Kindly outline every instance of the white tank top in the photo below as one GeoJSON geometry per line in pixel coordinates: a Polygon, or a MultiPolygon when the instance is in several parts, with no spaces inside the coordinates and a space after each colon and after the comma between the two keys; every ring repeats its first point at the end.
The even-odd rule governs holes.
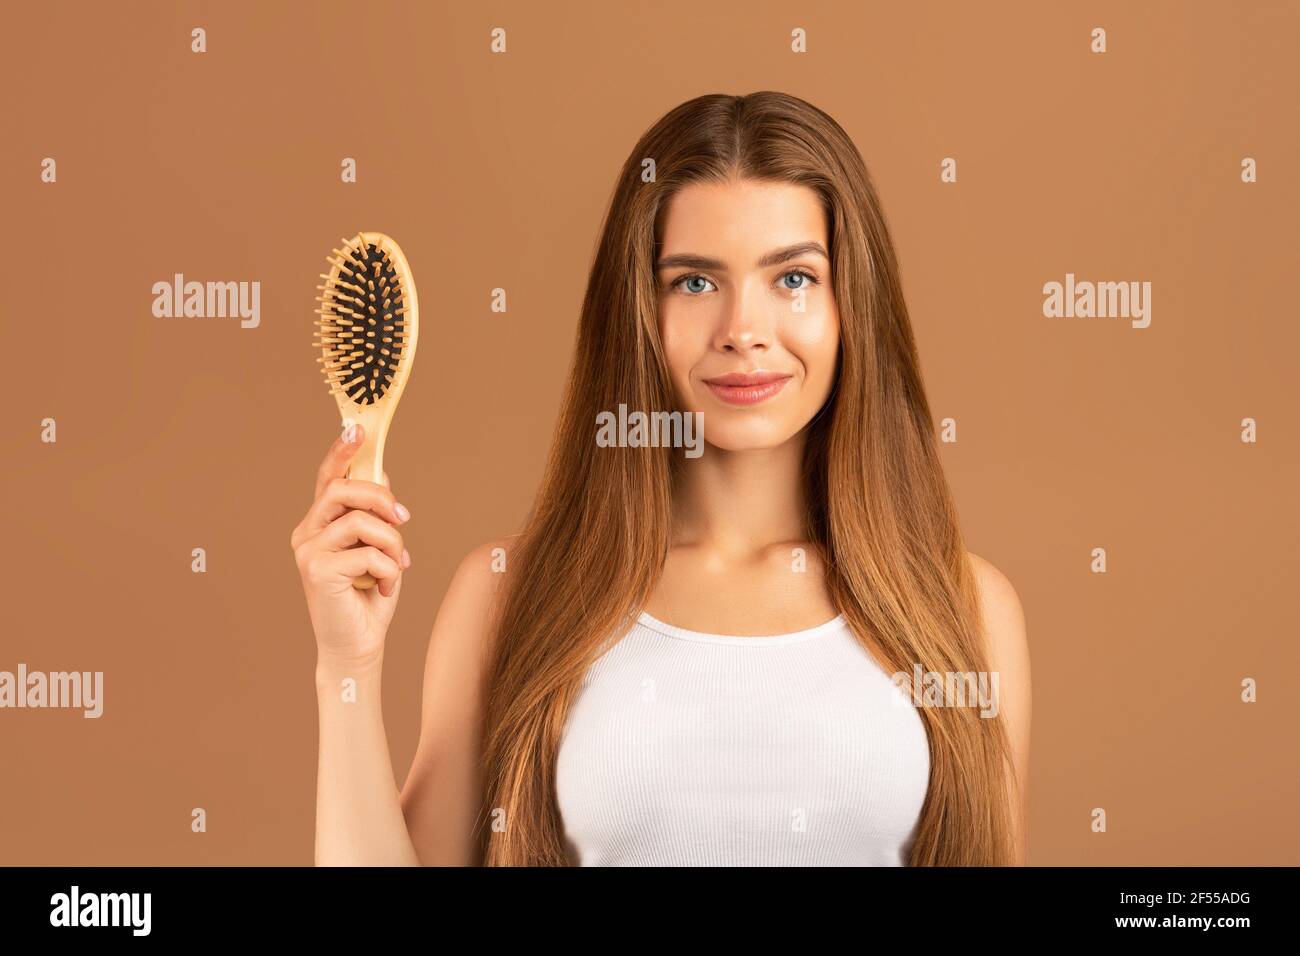
{"type": "Polygon", "coordinates": [[[557,758],[556,793],[569,860],[580,866],[905,866],[927,792],[930,763],[927,734],[917,708],[854,638],[842,615],[811,629],[764,637],[721,635],[685,630],[642,613],[630,630],[591,665],[567,719],[557,758]]]}

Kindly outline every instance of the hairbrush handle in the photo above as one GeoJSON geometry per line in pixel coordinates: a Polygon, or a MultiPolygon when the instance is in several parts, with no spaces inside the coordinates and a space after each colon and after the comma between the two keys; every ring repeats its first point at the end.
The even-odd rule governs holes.
{"type": "MultiPolygon", "coordinates": [[[[365,432],[362,444],[355,454],[349,466],[348,479],[368,481],[383,485],[383,448],[388,428],[388,421],[385,416],[375,415],[368,410],[363,412],[357,417],[365,432]]],[[[367,572],[353,579],[353,587],[360,590],[368,589],[376,586],[377,580],[367,572]]],[[[358,543],[358,547],[366,545],[358,543]]]]}

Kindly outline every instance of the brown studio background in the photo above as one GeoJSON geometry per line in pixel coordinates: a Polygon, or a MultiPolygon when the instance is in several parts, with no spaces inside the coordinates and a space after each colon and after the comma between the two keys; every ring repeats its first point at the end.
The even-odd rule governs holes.
{"type": "Polygon", "coordinates": [[[5,334],[15,348],[5,388],[5,607],[0,669],[105,671],[103,718],[57,709],[0,711],[0,864],[300,864],[312,861],[316,748],[313,640],[287,535],[309,503],[315,468],[339,421],[309,349],[314,290],[331,244],[363,228],[392,234],[410,259],[423,305],[420,354],[391,435],[385,466],[415,518],[405,531],[414,560],[387,647],[385,719],[399,785],[417,745],[422,667],[435,612],[454,566],[471,546],[519,527],[541,474],[594,243],[619,165],[641,132],[671,106],[705,92],[791,91],[830,112],[860,144],[893,229],[935,416],[958,419],[960,443],[943,448],[971,549],[995,562],[1015,583],[1027,612],[1034,680],[1030,861],[1036,864],[1300,864],[1296,746],[1297,406],[1295,293],[1300,144],[1294,112],[1296,3],[1216,4],[558,3],[304,5],[158,2],[121,8],[65,3],[14,6],[2,35],[8,122],[2,163],[5,334]],[[1153,324],[1044,318],[1041,286],[1070,272],[1083,280],[1151,280],[1153,324]],[[261,282],[261,324],[151,316],[153,282],[189,279],[261,282]],[[491,27],[508,29],[508,54],[487,52],[491,27]],[[1107,28],[1109,53],[1089,53],[1091,27],[1107,28]],[[1244,416],[1259,420],[1259,444],[1238,441],[1244,416]],[[1110,573],[1090,574],[1089,552],[1106,547],[1110,573]],[[339,182],[342,157],[358,159],[359,183],[339,182]],[[958,159],[958,183],[939,183],[942,157],[958,159]],[[1260,702],[1240,704],[1240,681],[1258,679],[1260,702]],[[1243,156],[1258,159],[1260,182],[1240,183],[1243,156]],[[509,313],[489,312],[490,289],[507,289],[509,313]],[[1090,833],[1091,808],[1107,809],[1109,833],[1090,833]],[[808,30],[808,54],[788,50],[793,27],[808,30]],[[40,183],[40,161],[57,158],[58,183],[40,183]],[[44,417],[57,419],[57,445],[38,441],[44,417]],[[208,573],[189,571],[193,547],[207,549],[208,573]],[[192,27],[207,29],[208,52],[190,52],[192,27]],[[207,809],[208,833],[190,832],[193,807],[207,809]]]}

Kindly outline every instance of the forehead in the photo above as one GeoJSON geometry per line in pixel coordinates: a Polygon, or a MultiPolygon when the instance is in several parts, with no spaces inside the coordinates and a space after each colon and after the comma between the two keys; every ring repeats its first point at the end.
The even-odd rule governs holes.
{"type": "Polygon", "coordinates": [[[829,246],[828,225],[820,196],[812,188],[795,183],[741,180],[722,183],[694,183],[684,186],[671,197],[661,223],[661,254],[693,253],[737,260],[747,266],[771,249],[814,240],[829,246]]]}

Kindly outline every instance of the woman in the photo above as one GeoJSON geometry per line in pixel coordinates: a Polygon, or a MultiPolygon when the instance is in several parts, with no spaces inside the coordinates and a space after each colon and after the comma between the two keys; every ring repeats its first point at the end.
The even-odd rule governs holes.
{"type": "Polygon", "coordinates": [[[321,730],[316,859],[319,864],[698,864],[975,865],[1024,863],[1030,677],[1022,612],[1013,587],[993,566],[966,551],[940,462],[891,240],[869,175],[852,141],[828,115],[792,95],[702,96],[673,109],[644,135],[624,164],[592,268],[553,449],[537,500],[521,535],[480,546],[459,565],[437,616],[427,657],[420,742],[407,782],[398,792],[382,725],[379,692],[384,639],[409,561],[398,528],[408,517],[387,486],[343,479],[357,442],[336,441],[319,470],[314,504],[291,535],[317,639],[321,730]],[[597,440],[598,424],[626,411],[704,413],[704,454],[663,442],[597,440]],[[1001,699],[990,709],[903,692],[904,674],[996,674],[1001,699]],[[350,579],[368,572],[381,582],[375,591],[354,591],[350,579]]]}

